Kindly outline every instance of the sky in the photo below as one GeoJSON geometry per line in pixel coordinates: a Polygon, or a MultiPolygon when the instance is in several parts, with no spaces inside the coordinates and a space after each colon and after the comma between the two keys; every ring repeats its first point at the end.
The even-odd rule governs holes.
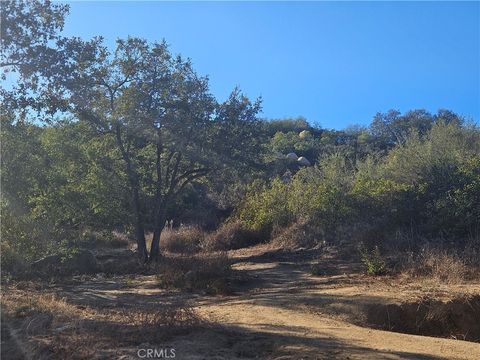
{"type": "Polygon", "coordinates": [[[172,52],[191,59],[197,72],[210,77],[210,91],[220,100],[225,100],[235,86],[239,86],[244,93],[252,99],[262,96],[264,109],[260,117],[277,118],[304,116],[309,121],[323,127],[340,129],[353,124],[368,125],[376,113],[396,109],[403,111],[422,108],[434,113],[441,108],[450,109],[479,123],[480,115],[480,2],[192,2],[70,1],[70,14],[66,20],[64,34],[90,38],[97,35],[103,36],[109,46],[113,47],[117,38],[136,36],[153,41],[166,40],[172,52]]]}

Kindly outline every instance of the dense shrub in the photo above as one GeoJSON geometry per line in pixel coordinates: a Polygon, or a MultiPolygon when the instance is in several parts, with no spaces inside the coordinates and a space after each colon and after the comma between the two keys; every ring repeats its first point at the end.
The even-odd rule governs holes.
{"type": "Polygon", "coordinates": [[[434,125],[423,140],[415,133],[409,136],[404,144],[399,145],[391,150],[382,165],[382,169],[384,177],[409,188],[412,195],[400,203],[407,210],[397,219],[410,223],[418,233],[434,238],[454,237],[463,238],[474,235],[478,231],[480,222],[479,211],[479,197],[478,192],[480,180],[480,173],[478,169],[480,152],[480,132],[475,128],[465,128],[452,124],[439,123],[434,125]]]}
{"type": "MultiPolygon", "coordinates": [[[[250,229],[279,229],[292,227],[289,231],[285,230],[279,240],[287,244],[286,236],[292,236],[291,243],[298,242],[296,227],[308,226],[321,236],[322,240],[335,241],[347,236],[350,240],[364,243],[370,247],[395,240],[398,233],[410,234],[410,238],[428,238],[434,240],[455,241],[459,247],[468,240],[478,236],[480,229],[480,133],[476,127],[461,126],[456,122],[437,122],[421,136],[415,132],[408,134],[385,156],[370,155],[353,163],[341,152],[322,157],[317,166],[300,170],[289,179],[274,179],[268,184],[253,184],[235,216],[250,229]]],[[[408,243],[410,248],[416,244],[408,243]]]]}
{"type": "Polygon", "coordinates": [[[59,250],[65,247],[65,243],[62,239],[69,234],[60,231],[55,232],[53,227],[45,219],[36,217],[26,212],[18,210],[2,201],[1,214],[1,250],[2,270],[5,272],[17,272],[33,261],[38,259],[45,255],[59,250]]]}
{"type": "Polygon", "coordinates": [[[251,186],[243,202],[240,206],[237,216],[249,229],[260,231],[265,231],[274,227],[279,227],[286,226],[294,220],[294,215],[292,211],[289,207],[289,197],[291,185],[283,183],[280,179],[274,179],[270,185],[263,185],[255,183],[251,186]]]}
{"type": "Polygon", "coordinates": [[[349,218],[351,210],[349,189],[350,183],[349,177],[346,173],[345,164],[341,162],[339,156],[333,156],[323,161],[324,167],[315,167],[302,169],[294,175],[291,181],[285,182],[279,179],[275,179],[268,185],[253,184],[236,215],[249,229],[267,231],[287,227],[296,222],[309,223],[321,229],[327,239],[335,239],[337,228],[349,218]],[[335,178],[341,174],[342,179],[337,182],[335,178]]]}

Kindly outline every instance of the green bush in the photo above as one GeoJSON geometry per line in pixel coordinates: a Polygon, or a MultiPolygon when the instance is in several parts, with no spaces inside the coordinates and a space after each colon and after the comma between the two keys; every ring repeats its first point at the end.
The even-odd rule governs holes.
{"type": "Polygon", "coordinates": [[[380,252],[378,246],[375,246],[372,251],[362,250],[361,253],[361,259],[363,264],[365,268],[366,273],[370,275],[383,275],[386,273],[387,269],[386,263],[380,252]]]}
{"type": "Polygon", "coordinates": [[[285,228],[297,222],[309,223],[318,228],[322,229],[328,239],[335,239],[338,227],[348,221],[351,216],[351,197],[349,191],[350,181],[347,175],[342,176],[342,181],[335,181],[336,174],[345,173],[341,163],[335,163],[339,158],[335,156],[332,162],[325,162],[324,168],[306,168],[298,171],[290,182],[286,183],[277,178],[268,185],[256,185],[251,187],[237,213],[237,218],[252,230],[268,230],[285,228]]]}
{"type": "Polygon", "coordinates": [[[294,215],[289,207],[288,201],[290,190],[290,185],[284,183],[279,179],[274,179],[269,186],[254,183],[250,188],[243,202],[240,206],[237,216],[249,229],[257,231],[264,231],[267,229],[271,229],[276,226],[279,227],[286,226],[294,220],[294,215]]]}
{"type": "Polygon", "coordinates": [[[63,234],[60,232],[55,234],[53,227],[48,223],[42,219],[36,218],[31,214],[13,208],[12,204],[2,201],[1,213],[2,217],[1,226],[1,245],[6,254],[2,253],[2,269],[8,270],[9,258],[14,259],[21,259],[22,262],[27,264],[55,250],[58,246],[63,234]]]}

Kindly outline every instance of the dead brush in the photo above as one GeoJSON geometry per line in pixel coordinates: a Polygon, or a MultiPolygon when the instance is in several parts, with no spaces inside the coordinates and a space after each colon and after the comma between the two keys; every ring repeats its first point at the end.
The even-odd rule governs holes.
{"type": "Polygon", "coordinates": [[[2,301],[11,309],[13,309],[13,314],[17,317],[26,317],[34,313],[49,313],[54,314],[57,318],[70,320],[72,316],[77,316],[84,315],[84,311],[69,303],[64,299],[55,294],[49,293],[42,293],[31,296],[25,297],[23,292],[12,291],[8,296],[4,295],[2,301]]]}
{"type": "Polygon", "coordinates": [[[86,308],[81,309],[69,303],[55,294],[47,293],[36,293],[29,290],[27,294],[24,290],[18,290],[12,289],[6,293],[2,294],[2,308],[7,316],[17,321],[22,332],[28,336],[43,335],[50,333],[50,332],[77,331],[81,328],[83,318],[91,316],[94,312],[86,308]]]}
{"type": "Polygon", "coordinates": [[[137,326],[141,328],[145,328],[152,327],[157,329],[164,328],[168,329],[195,326],[201,323],[199,316],[195,312],[192,307],[183,303],[172,303],[170,304],[156,304],[154,309],[143,309],[139,311],[130,311],[124,310],[122,313],[125,319],[128,324],[137,326]]]}
{"type": "Polygon", "coordinates": [[[201,247],[206,251],[222,251],[238,249],[248,247],[262,242],[269,237],[262,233],[262,231],[257,231],[249,229],[240,221],[233,222],[228,222],[224,224],[216,231],[208,235],[204,240],[201,247]]]}
{"type": "Polygon", "coordinates": [[[321,238],[319,235],[319,230],[315,228],[306,222],[300,221],[293,224],[286,228],[277,229],[277,230],[273,232],[272,237],[271,244],[279,246],[286,249],[310,248],[322,243],[321,238]]]}
{"type": "Polygon", "coordinates": [[[221,253],[201,253],[196,255],[184,256],[180,256],[173,258],[165,258],[163,262],[156,267],[158,284],[163,288],[178,288],[191,291],[200,290],[210,294],[229,293],[228,283],[231,272],[230,262],[225,251],[221,253]]]}
{"type": "Polygon", "coordinates": [[[206,236],[204,231],[198,227],[192,226],[186,227],[181,227],[177,229],[172,229],[168,228],[163,230],[161,236],[160,244],[162,248],[167,251],[172,253],[189,254],[198,252],[200,249],[200,244],[204,242],[205,236],[206,236]]]}
{"type": "Polygon", "coordinates": [[[152,306],[139,309],[126,309],[109,311],[102,316],[102,321],[98,323],[93,322],[87,325],[87,328],[101,334],[108,334],[113,337],[122,339],[133,344],[137,344],[140,342],[151,342],[164,340],[174,334],[178,334],[187,332],[202,324],[202,320],[196,313],[193,308],[184,302],[176,302],[174,303],[157,303],[152,306]]]}
{"type": "Polygon", "coordinates": [[[464,260],[456,252],[443,249],[439,249],[430,247],[424,247],[418,255],[410,254],[404,262],[404,273],[412,277],[420,277],[433,279],[441,283],[453,284],[462,282],[468,279],[469,269],[464,260]]]}
{"type": "MultiPolygon", "coordinates": [[[[2,289],[2,312],[3,320],[14,325],[19,331],[18,336],[29,341],[28,352],[32,353],[32,358],[44,359],[53,354],[54,358],[63,359],[71,358],[74,353],[74,358],[83,359],[98,358],[99,349],[117,348],[123,346],[136,346],[143,342],[163,341],[174,335],[185,334],[199,326],[203,326],[203,321],[189,304],[183,300],[164,303],[157,302],[144,307],[98,308],[82,305],[78,306],[55,294],[37,291],[33,286],[26,288],[11,287],[2,289]]],[[[100,358],[113,358],[106,354],[100,358]]]]}

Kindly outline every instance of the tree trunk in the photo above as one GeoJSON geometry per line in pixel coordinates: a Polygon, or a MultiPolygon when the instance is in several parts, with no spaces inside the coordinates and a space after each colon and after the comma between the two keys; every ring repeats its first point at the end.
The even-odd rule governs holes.
{"type": "Polygon", "coordinates": [[[137,173],[134,171],[128,151],[125,148],[122,138],[120,125],[117,123],[115,130],[117,144],[121,152],[123,158],[125,162],[127,174],[132,192],[135,218],[135,227],[137,246],[137,254],[141,261],[146,262],[148,259],[148,254],[146,244],[144,226],[144,216],[140,200],[139,191],[140,186],[137,173]]]}
{"type": "Polygon", "coordinates": [[[161,233],[165,225],[166,217],[163,215],[158,218],[156,223],[155,225],[153,237],[150,249],[149,260],[149,262],[156,261],[158,261],[160,253],[160,248],[159,248],[161,233]]]}
{"type": "Polygon", "coordinates": [[[137,253],[140,260],[144,262],[148,261],[148,253],[147,251],[145,235],[143,219],[143,215],[139,198],[138,189],[134,188],[133,191],[134,208],[135,216],[135,226],[137,246],[137,253]]]}
{"type": "Polygon", "coordinates": [[[139,258],[142,262],[146,262],[148,258],[144,228],[142,223],[137,220],[136,227],[136,233],[137,249],[137,253],[139,258]]]}

